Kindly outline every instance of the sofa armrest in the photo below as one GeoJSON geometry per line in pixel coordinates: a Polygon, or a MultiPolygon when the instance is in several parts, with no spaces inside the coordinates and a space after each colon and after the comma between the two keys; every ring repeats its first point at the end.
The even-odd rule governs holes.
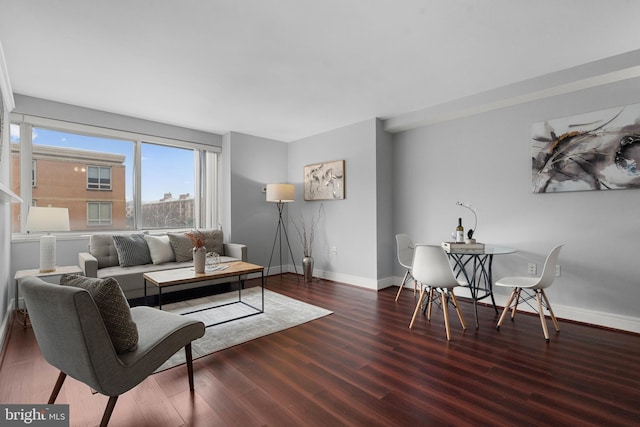
{"type": "Polygon", "coordinates": [[[78,256],[78,260],[80,268],[82,269],[83,273],[86,277],[97,277],[98,263],[97,259],[89,253],[81,252],[78,256]]]}
{"type": "Polygon", "coordinates": [[[242,261],[247,262],[247,247],[245,244],[231,243],[224,243],[224,255],[242,260],[242,261]]]}

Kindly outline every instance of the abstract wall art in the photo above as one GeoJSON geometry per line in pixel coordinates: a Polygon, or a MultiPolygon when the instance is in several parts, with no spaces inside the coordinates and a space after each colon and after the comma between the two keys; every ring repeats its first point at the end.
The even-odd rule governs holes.
{"type": "Polygon", "coordinates": [[[340,200],[345,198],[345,175],[344,160],[339,160],[328,162],[315,164],[304,166],[304,200],[308,201],[319,200],[340,200]]]}
{"type": "Polygon", "coordinates": [[[532,189],[534,193],[640,188],[640,104],[632,105],[546,121],[534,124],[532,128],[532,189]]]}

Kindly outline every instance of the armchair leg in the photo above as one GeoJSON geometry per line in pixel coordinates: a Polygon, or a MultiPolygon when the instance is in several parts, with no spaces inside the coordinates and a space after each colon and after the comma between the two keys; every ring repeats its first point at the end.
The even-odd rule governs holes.
{"type": "Polygon", "coordinates": [[[48,403],[49,404],[54,404],[57,397],[65,380],[67,375],[63,372],[61,371],[59,374],[58,378],[50,396],[48,403]]]}
{"type": "Polygon", "coordinates": [[[194,391],[193,365],[192,356],[192,350],[191,343],[190,343],[185,346],[185,351],[186,361],[188,372],[189,387],[190,391],[194,391]]]}
{"type": "Polygon", "coordinates": [[[107,426],[118,398],[120,396],[110,396],[109,400],[105,409],[100,425],[100,427],[105,427],[107,426]]]}

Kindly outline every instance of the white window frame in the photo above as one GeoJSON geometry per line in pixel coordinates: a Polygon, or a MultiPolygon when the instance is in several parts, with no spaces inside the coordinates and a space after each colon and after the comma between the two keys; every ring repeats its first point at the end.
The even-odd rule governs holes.
{"type": "MultiPolygon", "coordinates": [[[[134,208],[136,213],[134,223],[133,230],[142,230],[141,222],[142,218],[138,213],[142,211],[141,202],[141,143],[149,143],[183,148],[194,149],[196,161],[195,194],[200,196],[195,198],[195,208],[196,214],[194,226],[198,228],[217,228],[220,222],[218,161],[221,148],[216,146],[164,137],[71,122],[17,113],[11,113],[10,122],[20,125],[20,152],[21,182],[31,182],[33,168],[32,163],[32,131],[33,127],[97,137],[133,141],[134,145],[133,178],[133,196],[134,208]]],[[[26,233],[26,219],[28,211],[26,207],[31,204],[32,196],[32,187],[21,185],[21,197],[23,201],[23,208],[20,213],[21,235],[26,233]]],[[[85,231],[81,234],[89,234],[85,231]]]]}
{"type": "Polygon", "coordinates": [[[109,201],[87,201],[86,205],[88,206],[86,210],[87,214],[87,225],[96,226],[107,226],[112,224],[113,214],[113,203],[109,201]],[[97,222],[91,219],[89,214],[90,210],[90,205],[98,205],[98,217],[97,222]],[[101,217],[100,214],[102,211],[102,205],[110,205],[110,212],[108,222],[101,217]]]}
{"type": "Polygon", "coordinates": [[[109,166],[91,165],[87,165],[87,189],[97,191],[112,191],[112,168],[109,166]],[[97,184],[90,183],[90,170],[93,168],[98,170],[98,180],[97,184]],[[104,170],[108,170],[109,176],[109,184],[102,184],[102,173],[104,170]]]}

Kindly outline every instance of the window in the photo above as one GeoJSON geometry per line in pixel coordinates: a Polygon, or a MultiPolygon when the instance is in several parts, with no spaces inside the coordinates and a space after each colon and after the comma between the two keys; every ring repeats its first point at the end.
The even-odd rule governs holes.
{"type": "Polygon", "coordinates": [[[87,225],[94,225],[98,226],[103,225],[112,225],[112,202],[87,202],[87,225]]]}
{"type": "Polygon", "coordinates": [[[111,167],[91,166],[87,166],[87,188],[93,190],[111,190],[111,167]]]}
{"type": "Polygon", "coordinates": [[[194,195],[195,163],[197,159],[192,150],[182,148],[143,143],[142,148],[143,167],[141,179],[142,201],[142,225],[144,229],[163,228],[177,228],[194,227],[196,203],[194,195]]]}
{"type": "Polygon", "coordinates": [[[29,116],[13,114],[11,127],[12,189],[23,198],[23,205],[15,210],[12,228],[14,232],[23,232],[28,210],[24,208],[37,198],[39,206],[68,207],[71,231],[88,231],[190,228],[210,228],[217,224],[217,157],[218,147],[83,125],[29,116]],[[32,181],[33,187],[22,188],[19,183],[32,181]]]}

